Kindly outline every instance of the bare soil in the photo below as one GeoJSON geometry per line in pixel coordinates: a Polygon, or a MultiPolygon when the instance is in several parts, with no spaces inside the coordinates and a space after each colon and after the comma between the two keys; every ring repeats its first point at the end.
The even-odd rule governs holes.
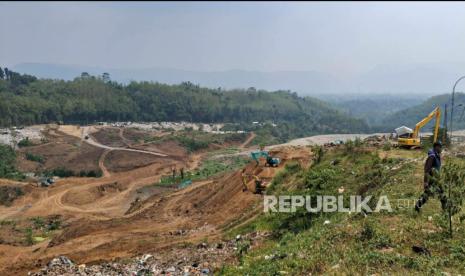
{"type": "MultiPolygon", "coordinates": [[[[253,180],[248,183],[249,191],[243,191],[242,176],[241,169],[212,179],[196,182],[184,189],[162,188],[154,186],[162,175],[169,174],[173,166],[193,169],[198,166],[203,154],[189,155],[174,144],[164,144],[156,145],[156,150],[166,153],[168,157],[159,157],[139,152],[128,152],[95,148],[82,142],[76,137],[55,130],[50,136],[50,146],[37,146],[35,153],[44,154],[50,164],[93,164],[107,172],[102,178],[83,178],[73,177],[59,180],[49,188],[30,187],[26,194],[13,202],[10,207],[0,206],[0,220],[14,220],[21,222],[35,216],[45,216],[60,215],[65,223],[63,229],[59,230],[54,237],[30,246],[22,245],[0,244],[0,275],[22,275],[40,268],[53,258],[60,255],[65,255],[78,263],[95,263],[144,254],[151,251],[161,254],[176,245],[200,241],[207,238],[211,241],[219,240],[225,231],[238,226],[260,213],[262,201],[261,196],[253,193],[253,180]],[[87,151],[81,152],[84,147],[88,147],[87,151]],[[80,143],[79,148],[75,144],[80,143]]],[[[277,171],[290,161],[297,161],[307,165],[311,156],[309,149],[282,148],[274,150],[273,155],[281,158],[282,162],[278,168],[265,168],[263,162],[257,167],[253,161],[245,167],[246,172],[257,175],[266,181],[270,181],[277,171]]],[[[108,130],[112,135],[100,134],[96,137],[100,142],[115,145],[122,141],[118,131],[108,130]]],[[[146,146],[144,150],[152,150],[151,146],[146,146]]],[[[246,141],[244,147],[251,141],[246,141]]]]}

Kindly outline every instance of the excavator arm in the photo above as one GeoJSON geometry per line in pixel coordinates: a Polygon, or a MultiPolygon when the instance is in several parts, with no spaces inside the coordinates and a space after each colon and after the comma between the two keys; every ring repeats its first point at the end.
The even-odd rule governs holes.
{"type": "Polygon", "coordinates": [[[436,142],[437,141],[440,123],[440,117],[441,113],[439,107],[436,107],[431,113],[419,122],[417,123],[413,132],[411,136],[406,138],[398,138],[398,145],[413,148],[420,147],[421,142],[420,140],[419,133],[421,128],[423,127],[434,118],[436,119],[434,132],[433,134],[434,138],[434,142],[436,142]]]}
{"type": "Polygon", "coordinates": [[[434,118],[436,119],[435,127],[434,132],[434,142],[436,142],[439,129],[440,121],[440,111],[439,107],[436,107],[429,115],[416,124],[412,138],[417,138],[419,134],[420,129],[423,127],[434,118]]]}

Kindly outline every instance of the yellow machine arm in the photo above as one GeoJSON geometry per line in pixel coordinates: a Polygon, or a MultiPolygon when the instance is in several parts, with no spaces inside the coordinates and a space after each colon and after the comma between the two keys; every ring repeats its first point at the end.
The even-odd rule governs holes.
{"type": "Polygon", "coordinates": [[[412,138],[417,138],[420,130],[421,128],[434,118],[436,119],[435,127],[434,132],[434,142],[438,141],[437,140],[438,133],[440,124],[440,117],[441,113],[439,107],[436,107],[429,115],[416,124],[412,138]]]}

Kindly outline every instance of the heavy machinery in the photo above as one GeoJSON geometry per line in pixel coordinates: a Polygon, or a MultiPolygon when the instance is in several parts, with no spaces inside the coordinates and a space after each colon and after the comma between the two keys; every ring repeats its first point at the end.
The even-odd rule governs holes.
{"type": "Polygon", "coordinates": [[[436,107],[429,115],[416,124],[415,128],[412,132],[403,134],[398,137],[398,145],[402,147],[415,148],[420,147],[421,143],[419,135],[419,130],[434,118],[436,119],[435,126],[433,134],[433,142],[437,141],[439,129],[441,113],[439,107],[436,107]]]}
{"type": "Polygon", "coordinates": [[[256,181],[254,181],[255,185],[254,193],[257,194],[262,194],[265,189],[266,189],[266,185],[263,181],[263,180],[258,177],[259,176],[253,174],[249,174],[245,173],[245,170],[243,170],[242,175],[243,192],[248,191],[247,183],[250,178],[252,178],[256,181]]]}
{"type": "Polygon", "coordinates": [[[259,163],[259,159],[262,157],[264,157],[266,161],[265,164],[265,166],[276,167],[280,164],[280,160],[279,158],[270,156],[269,152],[268,151],[264,151],[262,147],[260,150],[261,151],[256,151],[251,153],[251,155],[252,159],[256,161],[257,167],[259,163]]]}

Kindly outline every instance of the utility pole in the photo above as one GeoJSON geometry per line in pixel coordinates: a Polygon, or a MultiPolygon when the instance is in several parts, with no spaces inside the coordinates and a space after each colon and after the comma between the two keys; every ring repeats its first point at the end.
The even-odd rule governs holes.
{"type": "Polygon", "coordinates": [[[453,117],[454,105],[455,93],[455,89],[457,85],[461,80],[465,78],[465,76],[463,76],[459,78],[455,83],[452,90],[451,106],[451,110],[450,127],[450,134],[451,144],[452,146],[452,141],[453,123],[453,117]]]}
{"type": "Polygon", "coordinates": [[[447,106],[449,105],[445,104],[444,107],[444,120],[443,124],[444,132],[442,137],[442,141],[443,145],[446,145],[447,139],[447,114],[448,116],[447,106]]]}

